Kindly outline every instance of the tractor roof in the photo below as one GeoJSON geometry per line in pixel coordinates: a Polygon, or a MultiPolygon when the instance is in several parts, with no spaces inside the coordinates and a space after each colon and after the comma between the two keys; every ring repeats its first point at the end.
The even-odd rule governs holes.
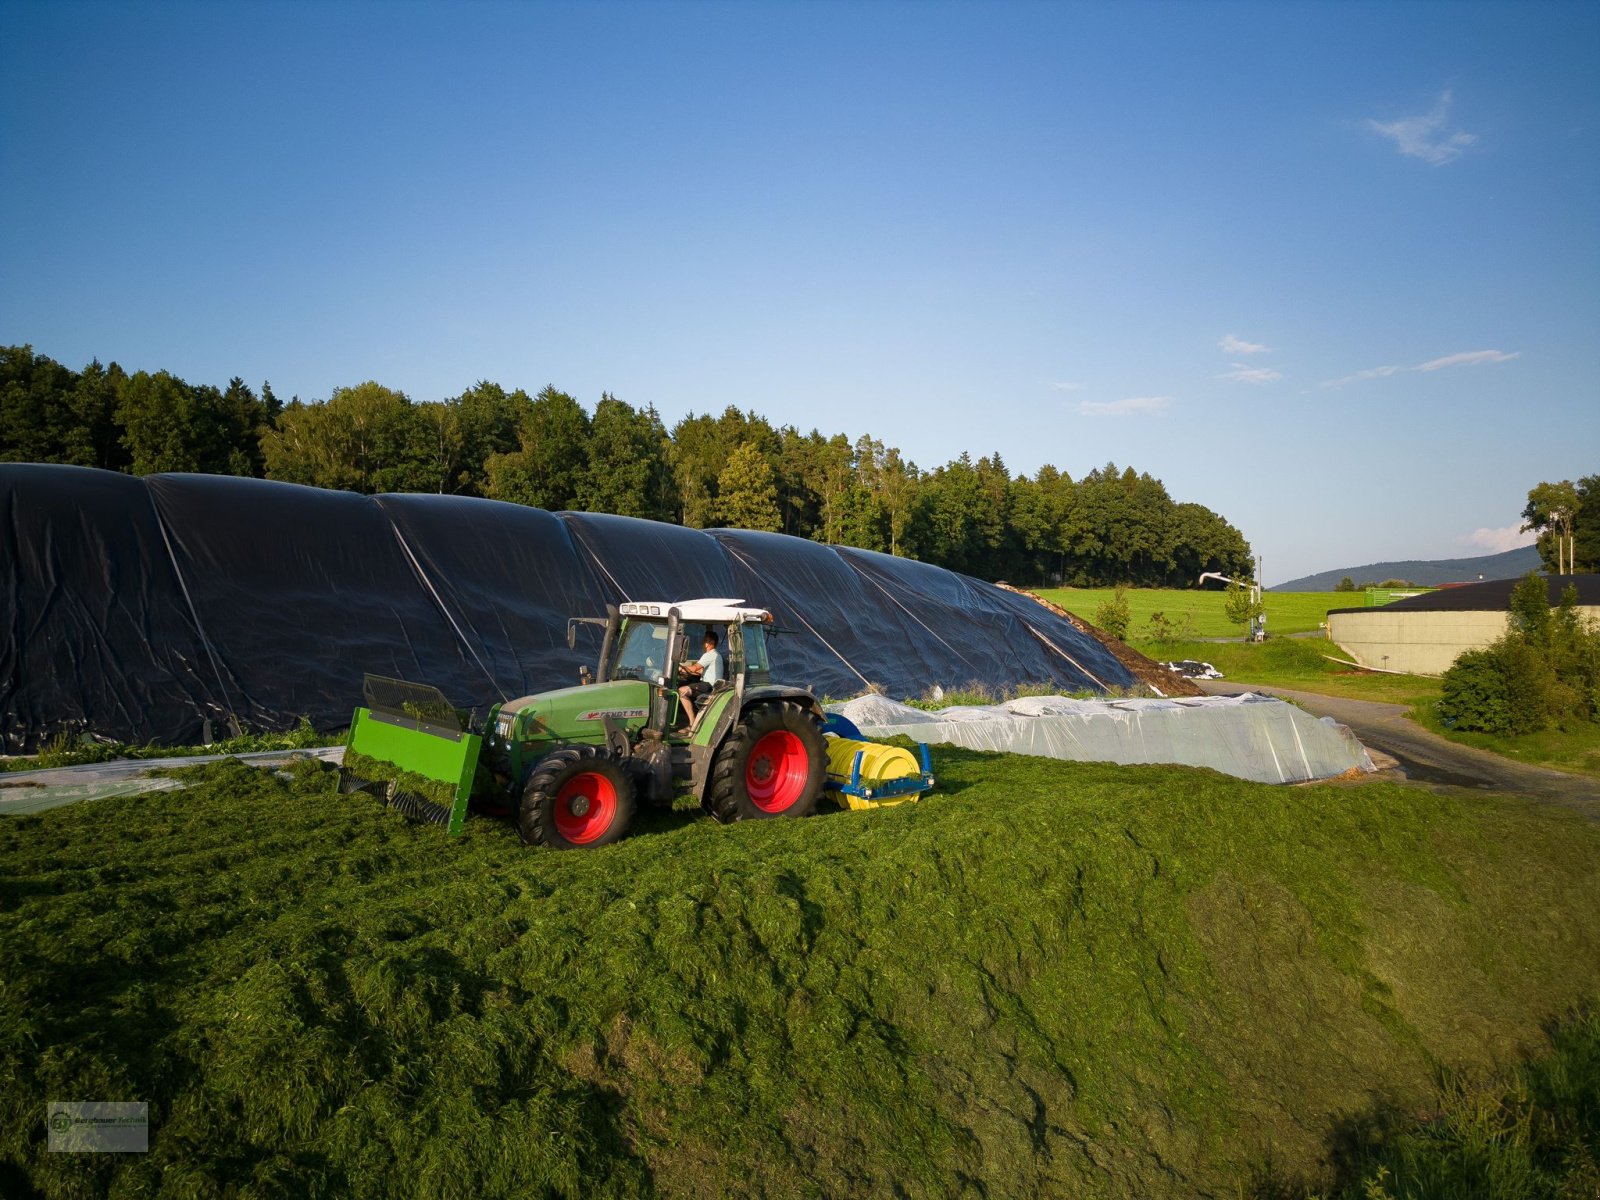
{"type": "Polygon", "coordinates": [[[719,598],[701,598],[671,602],[629,602],[619,606],[620,613],[625,616],[666,618],[670,609],[676,608],[680,621],[691,622],[732,623],[771,623],[771,614],[765,609],[744,606],[741,599],[719,598]]]}

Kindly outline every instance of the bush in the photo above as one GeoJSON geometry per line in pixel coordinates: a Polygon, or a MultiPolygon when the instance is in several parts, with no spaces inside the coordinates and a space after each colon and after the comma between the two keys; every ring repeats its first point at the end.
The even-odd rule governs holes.
{"type": "Polygon", "coordinates": [[[1585,621],[1579,610],[1579,600],[1575,586],[1569,585],[1553,615],[1550,633],[1550,659],[1557,676],[1573,690],[1571,715],[1590,721],[1600,720],[1600,632],[1585,621]]]}
{"type": "Polygon", "coordinates": [[[1600,717],[1600,632],[1585,623],[1579,612],[1576,591],[1569,588],[1559,607],[1550,609],[1545,582],[1532,572],[1514,588],[1510,606],[1510,628],[1503,638],[1484,649],[1463,653],[1445,674],[1437,713],[1447,726],[1465,731],[1515,735],[1540,731],[1553,723],[1590,722],[1600,717]]]}
{"type": "Polygon", "coordinates": [[[1520,631],[1521,640],[1535,651],[1542,664],[1539,700],[1543,705],[1546,721],[1566,726],[1600,720],[1600,630],[1581,615],[1576,587],[1567,586],[1558,605],[1550,606],[1546,581],[1531,572],[1513,590],[1511,605],[1513,626],[1520,631]]]}
{"type": "Polygon", "coordinates": [[[1250,624],[1264,614],[1264,602],[1256,598],[1250,590],[1236,583],[1228,586],[1224,601],[1224,615],[1229,622],[1238,625],[1248,633],[1250,624]]]}
{"type": "Polygon", "coordinates": [[[1467,731],[1515,735],[1536,732],[1545,728],[1571,704],[1570,689],[1561,684],[1545,656],[1518,634],[1512,632],[1485,649],[1463,653],[1444,677],[1438,713],[1449,727],[1467,731]]]}
{"type": "Polygon", "coordinates": [[[1474,732],[1501,733],[1509,732],[1511,721],[1510,694],[1496,647],[1462,652],[1443,678],[1442,694],[1437,706],[1439,717],[1450,728],[1474,732]]]}
{"type": "Polygon", "coordinates": [[[1118,585],[1112,597],[1103,603],[1094,613],[1093,620],[1095,625],[1118,640],[1125,640],[1131,621],[1131,611],[1125,588],[1118,585]]]}
{"type": "Polygon", "coordinates": [[[1531,571],[1515,585],[1510,598],[1509,606],[1511,626],[1521,633],[1523,639],[1540,650],[1549,649],[1552,630],[1552,617],[1546,582],[1535,572],[1531,571]]]}

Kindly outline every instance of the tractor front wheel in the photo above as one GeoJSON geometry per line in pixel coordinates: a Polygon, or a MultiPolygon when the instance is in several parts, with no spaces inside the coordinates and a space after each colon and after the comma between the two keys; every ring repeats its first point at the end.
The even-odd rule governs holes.
{"type": "Polygon", "coordinates": [[[526,844],[559,849],[592,848],[616,842],[628,833],[635,811],[634,788],[621,762],[604,750],[589,746],[574,746],[551,752],[537,763],[522,792],[517,821],[519,835],[526,844]]]}
{"type": "Polygon", "coordinates": [[[723,824],[745,819],[807,816],[814,810],[823,789],[828,758],[820,721],[809,711],[793,701],[762,703],[748,710],[728,734],[714,762],[706,799],[711,814],[723,824]]]}

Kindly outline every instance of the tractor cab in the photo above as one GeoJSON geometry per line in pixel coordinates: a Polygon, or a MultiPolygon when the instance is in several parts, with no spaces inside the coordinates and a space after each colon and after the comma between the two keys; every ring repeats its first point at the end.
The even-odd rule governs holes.
{"type": "MultiPolygon", "coordinates": [[[[569,622],[569,646],[574,644],[577,627],[586,623],[603,627],[605,634],[596,682],[603,684],[623,680],[641,681],[651,688],[648,726],[664,732],[687,726],[677,688],[696,677],[683,673],[683,665],[700,659],[705,634],[714,634],[722,666],[721,678],[711,689],[714,695],[731,690],[742,695],[747,689],[768,687],[772,678],[767,641],[773,614],[732,599],[701,599],[676,602],[628,602],[608,611],[607,618],[576,618],[569,622]]],[[[587,685],[592,680],[586,668],[579,675],[587,685]]]]}

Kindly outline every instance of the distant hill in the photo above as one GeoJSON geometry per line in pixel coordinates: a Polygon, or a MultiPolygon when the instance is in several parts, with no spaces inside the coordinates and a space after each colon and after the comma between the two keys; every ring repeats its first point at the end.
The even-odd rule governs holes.
{"type": "Polygon", "coordinates": [[[1427,561],[1415,560],[1384,562],[1333,570],[1304,577],[1271,587],[1268,591],[1333,591],[1345,576],[1357,584],[1397,579],[1424,586],[1436,586],[1444,584],[1519,577],[1542,566],[1536,547],[1528,546],[1490,556],[1427,561]]]}

